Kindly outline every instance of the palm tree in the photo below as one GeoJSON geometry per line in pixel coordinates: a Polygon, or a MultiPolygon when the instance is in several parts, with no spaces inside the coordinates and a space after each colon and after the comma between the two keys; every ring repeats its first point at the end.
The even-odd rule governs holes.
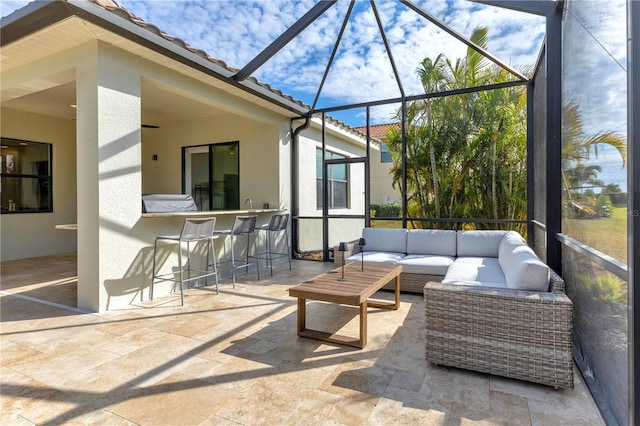
{"type": "Polygon", "coordinates": [[[590,160],[592,156],[598,158],[599,148],[603,146],[611,147],[618,151],[622,159],[623,168],[626,163],[626,138],[621,134],[610,131],[599,132],[589,135],[585,133],[579,106],[576,101],[570,101],[563,107],[562,116],[563,123],[562,138],[563,143],[562,150],[562,169],[565,192],[570,207],[569,211],[575,211],[575,195],[581,195],[573,190],[582,187],[585,183],[594,186],[604,186],[604,182],[596,178],[603,169],[598,165],[584,165],[583,163],[590,160]]]}
{"type": "MultiPolygon", "coordinates": [[[[407,188],[400,188],[407,196],[410,215],[440,218],[466,217],[481,218],[521,217],[526,210],[526,171],[524,161],[526,157],[525,94],[519,87],[431,99],[409,103],[407,110],[407,154],[404,160],[407,172],[407,188]]],[[[506,81],[509,77],[507,72],[488,63],[484,56],[469,47],[465,57],[452,62],[443,53],[432,60],[426,57],[421,63],[417,73],[426,94],[430,93],[506,81]]],[[[388,136],[390,150],[395,153],[395,166],[392,171],[395,186],[400,187],[402,174],[401,133],[395,129],[388,136]]],[[[470,39],[478,45],[486,48],[488,28],[476,28],[470,39]]],[[[399,112],[395,119],[400,120],[399,112]]]]}
{"type": "Polygon", "coordinates": [[[563,107],[562,114],[562,121],[563,125],[562,134],[563,147],[562,148],[563,170],[567,170],[574,164],[580,164],[581,162],[590,160],[592,153],[597,159],[600,146],[605,145],[616,149],[621,156],[624,168],[626,161],[626,138],[622,135],[612,131],[600,132],[590,135],[585,133],[581,115],[578,104],[574,101],[570,101],[563,107]]]}

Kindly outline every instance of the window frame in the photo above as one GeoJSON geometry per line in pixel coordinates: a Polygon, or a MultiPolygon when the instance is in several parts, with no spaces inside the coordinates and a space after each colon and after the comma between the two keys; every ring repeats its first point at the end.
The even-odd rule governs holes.
{"type": "Polygon", "coordinates": [[[380,162],[383,163],[391,163],[393,162],[389,148],[385,143],[381,142],[380,151],[380,162]]]}
{"type": "MultiPolygon", "coordinates": [[[[42,193],[36,192],[45,185],[47,202],[46,208],[37,208],[25,210],[21,207],[17,210],[13,210],[7,201],[7,206],[0,204],[0,214],[21,214],[44,213],[51,213],[54,211],[53,186],[53,144],[51,143],[3,137],[0,137],[2,152],[11,145],[18,147],[22,147],[37,146],[41,148],[46,148],[47,154],[47,161],[46,159],[47,170],[47,174],[24,173],[22,169],[20,173],[7,173],[4,171],[5,159],[5,153],[0,154],[1,161],[0,162],[0,194],[2,194],[2,183],[7,179],[13,179],[30,180],[33,188],[34,183],[38,188],[32,195],[42,197],[42,193]]],[[[15,206],[15,202],[14,197],[11,200],[15,206]]]]}
{"type": "Polygon", "coordinates": [[[204,189],[209,207],[206,211],[233,210],[239,209],[240,203],[240,140],[217,142],[205,144],[182,146],[182,192],[185,194],[192,194],[199,209],[203,209],[202,202],[203,204],[202,194],[198,198],[198,194],[194,194],[191,188],[187,191],[187,163],[186,159],[188,154],[188,149],[202,148],[203,153],[207,153],[208,163],[208,188],[204,189]],[[230,147],[236,157],[238,173],[237,178],[237,205],[232,206],[228,205],[229,199],[228,195],[224,196],[223,207],[216,208],[212,205],[214,197],[214,164],[213,157],[215,152],[215,148],[225,147],[226,146],[230,147]]]}
{"type": "MultiPolygon", "coordinates": [[[[345,167],[345,179],[334,178],[333,176],[327,176],[328,190],[328,197],[329,204],[328,209],[334,210],[341,209],[350,209],[350,169],[346,163],[342,165],[345,167]],[[342,183],[346,186],[345,193],[345,201],[344,206],[336,206],[334,195],[335,194],[334,187],[334,183],[342,183]]],[[[323,210],[323,178],[322,174],[324,169],[324,164],[322,164],[322,148],[318,147],[316,150],[316,206],[317,210],[323,210]],[[319,160],[321,164],[317,164],[319,160]]],[[[326,150],[325,160],[345,160],[349,157],[345,155],[336,153],[332,151],[326,150]]]]}

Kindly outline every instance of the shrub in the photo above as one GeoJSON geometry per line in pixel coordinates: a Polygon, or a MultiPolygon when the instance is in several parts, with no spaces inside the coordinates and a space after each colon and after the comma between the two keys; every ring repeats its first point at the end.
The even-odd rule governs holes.
{"type": "Polygon", "coordinates": [[[381,206],[380,205],[379,217],[400,217],[401,211],[401,206],[397,204],[386,204],[381,206]]]}
{"type": "Polygon", "coordinates": [[[599,215],[605,217],[610,217],[612,208],[613,207],[611,199],[608,195],[604,194],[600,194],[597,198],[596,203],[596,208],[599,215]]]}
{"type": "Polygon", "coordinates": [[[615,304],[625,304],[627,300],[627,283],[614,275],[610,274],[601,274],[603,275],[594,276],[584,275],[579,278],[582,284],[587,292],[593,300],[598,300],[606,303],[615,304]]]}

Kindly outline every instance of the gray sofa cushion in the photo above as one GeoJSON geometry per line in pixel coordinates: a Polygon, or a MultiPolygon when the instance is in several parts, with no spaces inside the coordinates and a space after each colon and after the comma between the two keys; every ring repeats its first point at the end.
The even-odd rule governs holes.
{"type": "Polygon", "coordinates": [[[506,280],[497,258],[493,257],[458,257],[449,268],[442,282],[444,284],[471,285],[489,287],[507,288],[506,280]]]}
{"type": "Polygon", "coordinates": [[[368,252],[372,251],[383,252],[401,253],[406,254],[407,252],[407,246],[406,239],[407,229],[381,228],[364,228],[362,234],[366,241],[366,244],[363,251],[368,252]]]}
{"type": "Polygon", "coordinates": [[[410,230],[407,235],[407,254],[432,255],[456,256],[456,231],[450,230],[419,230],[410,230]]]}
{"type": "Polygon", "coordinates": [[[457,256],[488,257],[498,258],[499,247],[502,237],[507,233],[505,231],[484,230],[480,231],[474,230],[476,231],[457,231],[457,256]]]}
{"type": "Polygon", "coordinates": [[[398,261],[398,264],[403,266],[403,273],[423,274],[444,276],[447,272],[449,266],[453,264],[455,258],[451,256],[431,255],[422,255],[410,254],[398,261]]]}
{"type": "Polygon", "coordinates": [[[385,252],[375,251],[377,252],[367,252],[357,253],[353,255],[346,258],[345,261],[346,263],[353,262],[361,262],[363,258],[365,262],[383,263],[390,264],[396,264],[397,262],[405,257],[405,253],[385,252]]]}
{"type": "Polygon", "coordinates": [[[550,272],[548,266],[538,259],[535,253],[526,243],[522,236],[515,231],[511,231],[504,236],[499,246],[499,263],[503,270],[508,288],[512,289],[534,291],[548,291],[550,272]]]}

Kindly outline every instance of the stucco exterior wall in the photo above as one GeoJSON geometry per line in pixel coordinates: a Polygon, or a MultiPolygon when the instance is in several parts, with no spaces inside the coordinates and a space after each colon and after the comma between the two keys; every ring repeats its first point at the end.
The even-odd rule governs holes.
{"type": "Polygon", "coordinates": [[[370,190],[371,188],[370,199],[371,204],[401,204],[402,198],[401,194],[398,190],[393,188],[393,179],[390,170],[392,166],[392,163],[385,163],[381,162],[381,154],[379,150],[372,151],[371,153],[370,172],[370,190]]]}
{"type": "MultiPolygon", "coordinates": [[[[100,204],[100,218],[99,275],[96,279],[100,284],[100,300],[87,303],[86,308],[97,310],[115,309],[150,297],[154,239],[156,235],[178,234],[185,218],[160,218],[142,217],[140,196],[144,193],[182,193],[181,147],[229,141],[239,141],[241,209],[246,198],[252,198],[255,207],[261,207],[265,201],[274,206],[287,207],[290,196],[288,190],[290,173],[282,171],[278,163],[283,150],[288,151],[289,120],[259,108],[247,102],[231,102],[226,94],[191,81],[185,77],[133,58],[126,52],[98,45],[100,67],[96,84],[108,94],[115,94],[112,89],[100,85],[112,86],[112,82],[102,78],[102,70],[117,67],[128,70],[127,82],[119,82],[121,99],[126,105],[129,94],[134,94],[141,78],[152,78],[177,88],[187,96],[195,96],[208,102],[214,102],[231,111],[218,115],[187,121],[163,123],[159,129],[145,129],[137,132],[131,131],[119,136],[106,129],[99,132],[98,146],[117,146],[119,141],[125,141],[126,148],[119,153],[126,162],[120,168],[128,173],[110,173],[107,188],[101,181],[101,199],[117,193],[119,201],[109,204],[100,204]],[[138,181],[131,185],[124,182],[137,177],[138,181]],[[104,260],[112,257],[117,259],[107,265],[104,260]],[[117,212],[126,204],[126,212],[117,212]],[[130,215],[132,220],[119,220],[130,215]],[[153,161],[153,155],[157,155],[159,160],[153,161]],[[119,186],[117,180],[124,180],[119,186]]],[[[175,272],[178,264],[175,247],[165,246],[160,249],[157,272],[175,272]]],[[[230,248],[228,239],[217,239],[216,244],[216,257],[228,258],[230,248]]],[[[140,118],[139,106],[132,102],[126,109],[120,108],[119,114],[140,118]]],[[[217,229],[230,228],[234,215],[218,215],[217,229]]],[[[154,296],[170,293],[175,284],[168,282],[155,286],[154,296]]],[[[99,121],[112,110],[107,101],[98,101],[101,113],[96,116],[99,121]]],[[[264,223],[269,219],[269,215],[260,215],[259,222],[264,223]]],[[[116,159],[113,155],[101,161],[106,164],[116,159]]],[[[119,132],[128,126],[119,125],[119,132]]],[[[238,248],[237,253],[246,249],[238,248]]]]}
{"type": "MultiPolygon", "coordinates": [[[[54,213],[2,216],[2,260],[78,251],[78,308],[96,311],[122,308],[150,297],[154,239],[158,235],[175,234],[180,231],[185,218],[160,218],[142,217],[141,194],[146,193],[182,193],[181,147],[239,140],[241,209],[246,198],[251,198],[256,209],[268,202],[271,208],[290,209],[291,191],[291,139],[289,118],[141,58],[131,53],[99,41],[93,41],[46,59],[61,69],[74,69],[76,77],[76,121],[64,120],[16,111],[2,111],[2,136],[53,143],[54,213]],[[221,113],[198,119],[163,122],[159,129],[140,129],[144,79],[156,81],[187,97],[192,97],[216,107],[221,113]],[[55,230],[54,225],[63,223],[78,223],[78,232],[55,230]]],[[[319,128],[308,131],[301,144],[300,169],[310,173],[303,185],[300,199],[310,214],[317,215],[315,184],[315,149],[320,143],[319,128]]],[[[332,130],[328,136],[328,143],[334,151],[349,156],[364,156],[364,146],[349,136],[332,130]]],[[[350,176],[351,206],[343,212],[363,212],[364,166],[350,176]]],[[[175,249],[163,248],[159,255],[159,269],[163,272],[174,272],[178,264],[175,249]]],[[[216,240],[216,255],[220,258],[229,257],[229,240],[216,240]]],[[[217,229],[230,228],[235,215],[218,215],[217,229]]],[[[174,287],[172,282],[155,287],[155,297],[169,293],[174,287]]],[[[270,213],[259,214],[258,224],[269,222],[270,213]]],[[[14,85],[24,83],[16,69],[14,85]]],[[[340,228],[332,226],[331,234],[344,234],[340,228]]],[[[46,76],[46,70],[39,68],[39,77],[46,76]]],[[[246,248],[242,243],[238,249],[241,254],[246,248]]],[[[361,230],[361,225],[350,228],[361,230]]]]}
{"type": "MultiPolygon", "coordinates": [[[[268,202],[271,207],[288,209],[290,202],[290,128],[289,119],[165,69],[124,51],[100,42],[92,42],[75,49],[72,57],[66,54],[51,59],[52,64],[63,61],[77,70],[77,121],[63,120],[21,111],[2,109],[2,135],[7,137],[53,143],[54,213],[3,215],[2,220],[2,261],[7,260],[78,251],[78,307],[99,311],[121,307],[149,298],[154,237],[158,235],[179,233],[185,218],[142,218],[141,193],[180,193],[182,182],[181,147],[186,146],[239,140],[241,204],[249,197],[257,208],[268,202]],[[228,111],[216,116],[165,124],[158,129],[140,129],[141,89],[140,82],[146,78],[155,79],[184,93],[215,104],[228,111]],[[55,230],[54,225],[64,223],[78,223],[79,232],[55,230]],[[82,142],[76,147],[76,132],[82,142]],[[158,155],[158,161],[152,161],[152,154],[158,155]]],[[[161,270],[170,271],[177,265],[176,252],[162,249],[160,255],[161,270]]],[[[234,215],[218,216],[218,229],[231,227],[234,215]]],[[[229,246],[227,241],[217,241],[218,256],[227,258],[229,246]]],[[[168,293],[173,286],[169,283],[156,287],[155,296],[168,293]]],[[[266,223],[271,215],[265,214],[259,217],[259,223],[266,223]]]]}
{"type": "MultiPolygon", "coordinates": [[[[299,216],[315,217],[319,219],[300,219],[299,224],[299,247],[303,252],[322,250],[322,209],[317,208],[316,157],[316,150],[322,147],[321,129],[313,126],[300,134],[297,150],[298,154],[299,210],[299,216]]],[[[364,215],[364,205],[365,175],[364,162],[347,166],[349,170],[348,178],[349,182],[349,203],[348,208],[330,209],[329,215],[364,215]]],[[[329,219],[329,247],[341,241],[348,241],[360,237],[365,220],[357,219],[329,219]]],[[[366,156],[366,147],[362,141],[348,142],[348,138],[337,133],[327,131],[326,136],[326,144],[329,151],[342,155],[348,158],[361,157],[366,156]]]]}
{"type": "Polygon", "coordinates": [[[159,129],[144,129],[142,140],[143,193],[182,193],[182,148],[186,146],[204,145],[234,141],[239,141],[240,183],[240,208],[249,208],[244,203],[247,198],[251,199],[255,208],[261,207],[265,203],[275,207],[287,208],[289,203],[288,190],[289,182],[282,179],[288,178],[290,171],[286,169],[283,177],[280,172],[283,165],[280,164],[281,150],[288,152],[288,146],[284,144],[288,129],[287,119],[276,123],[260,122],[230,113],[206,118],[164,125],[159,129]],[[157,160],[153,161],[153,155],[157,155],[157,160]]]}
{"type": "Polygon", "coordinates": [[[75,122],[6,108],[0,110],[1,123],[1,135],[5,137],[52,144],[53,213],[22,213],[2,215],[0,219],[1,248],[0,257],[2,261],[75,252],[77,248],[76,233],[72,231],[53,229],[57,224],[76,223],[76,175],[75,122]]]}

